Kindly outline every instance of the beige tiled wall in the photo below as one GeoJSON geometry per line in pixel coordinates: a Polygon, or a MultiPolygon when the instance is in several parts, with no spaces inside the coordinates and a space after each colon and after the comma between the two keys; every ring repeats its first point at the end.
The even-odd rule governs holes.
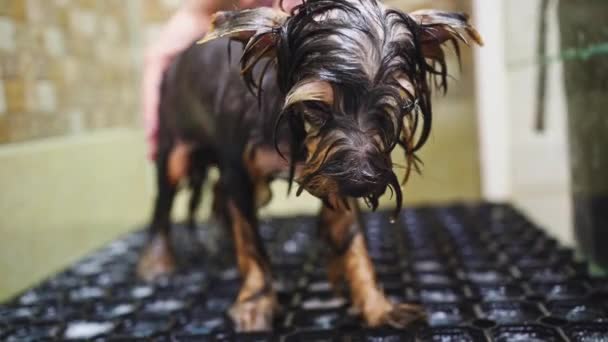
{"type": "Polygon", "coordinates": [[[0,142],[14,142],[77,133],[111,127],[134,125],[137,101],[132,92],[136,82],[135,65],[131,57],[132,45],[127,14],[124,10],[124,2],[119,0],[90,1],[50,1],[40,0],[14,1],[0,3],[0,60],[1,80],[6,106],[0,121],[3,128],[0,132],[0,142]]]}
{"type": "Polygon", "coordinates": [[[158,0],[0,0],[0,143],[14,142],[94,131],[106,128],[123,127],[133,127],[139,122],[138,111],[138,72],[141,59],[142,37],[171,13],[179,1],[158,0]]]}

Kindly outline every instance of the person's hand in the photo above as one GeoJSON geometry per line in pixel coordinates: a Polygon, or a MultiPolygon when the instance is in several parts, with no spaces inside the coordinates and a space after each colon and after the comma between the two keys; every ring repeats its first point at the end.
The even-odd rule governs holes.
{"type": "Polygon", "coordinates": [[[282,8],[280,8],[281,2],[281,0],[274,0],[273,6],[276,8],[279,8],[283,10],[288,13],[296,6],[302,3],[302,0],[283,0],[282,3],[282,8]]]}
{"type": "MultiPolygon", "coordinates": [[[[159,36],[146,50],[143,69],[142,90],[142,105],[145,131],[148,148],[148,156],[150,160],[155,160],[157,151],[157,142],[159,114],[160,88],[164,72],[174,58],[196,40],[202,36],[208,28],[210,15],[204,8],[190,5],[182,8],[176,12],[163,29],[159,36]]],[[[213,1],[207,0],[205,4],[210,5],[213,1]]],[[[202,3],[206,0],[198,0],[197,3],[202,3]]]]}

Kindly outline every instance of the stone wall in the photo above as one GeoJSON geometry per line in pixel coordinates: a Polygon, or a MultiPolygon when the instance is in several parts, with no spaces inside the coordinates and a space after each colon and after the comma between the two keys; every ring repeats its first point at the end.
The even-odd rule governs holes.
{"type": "Polygon", "coordinates": [[[158,0],[0,0],[0,143],[15,142],[46,137],[68,135],[114,127],[131,127],[139,123],[138,98],[138,85],[142,38],[156,22],[162,22],[180,1],[158,0]]]}

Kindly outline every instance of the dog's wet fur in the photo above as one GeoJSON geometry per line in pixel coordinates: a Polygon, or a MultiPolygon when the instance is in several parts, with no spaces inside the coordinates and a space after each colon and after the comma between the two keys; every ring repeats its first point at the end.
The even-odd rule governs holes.
{"type": "Polygon", "coordinates": [[[396,214],[401,208],[401,185],[393,170],[390,151],[399,146],[406,156],[406,175],[419,165],[415,153],[425,142],[432,126],[431,81],[442,90],[447,90],[447,70],[443,45],[449,42],[459,55],[459,42],[466,42],[467,36],[481,45],[481,39],[464,14],[427,10],[408,14],[387,8],[377,0],[309,0],[288,13],[269,8],[216,13],[208,36],[179,56],[165,75],[160,106],[159,152],[156,160],[158,192],[150,230],[150,243],[142,252],[138,272],[146,280],[172,271],[176,268],[169,236],[171,207],[179,182],[187,177],[195,190],[190,209],[193,214],[200,201],[200,189],[210,165],[219,168],[220,176],[214,188],[213,212],[232,229],[243,284],[235,303],[229,312],[239,331],[269,330],[278,306],[272,286],[269,260],[257,230],[256,210],[270,200],[269,182],[277,178],[285,178],[298,184],[297,194],[305,190],[324,201],[320,216],[320,232],[333,251],[328,270],[333,284],[345,281],[349,285],[352,304],[369,326],[389,325],[403,327],[423,317],[422,311],[414,305],[390,302],[379,287],[357,220],[357,197],[376,210],[379,197],[389,189],[396,197],[396,214]]]}

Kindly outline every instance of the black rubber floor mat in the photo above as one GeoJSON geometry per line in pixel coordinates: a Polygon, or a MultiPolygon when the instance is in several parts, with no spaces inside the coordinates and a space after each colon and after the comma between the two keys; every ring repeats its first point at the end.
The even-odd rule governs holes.
{"type": "Polygon", "coordinates": [[[88,256],[68,269],[0,306],[0,339],[10,341],[29,341],[73,339],[90,340],[249,341],[580,341],[590,342],[608,341],[608,280],[589,277],[586,264],[575,261],[571,250],[564,248],[509,205],[480,204],[406,209],[398,222],[390,224],[387,213],[364,214],[365,232],[378,279],[392,300],[421,303],[427,311],[429,322],[407,330],[366,329],[358,318],[350,313],[348,300],[333,293],[324,272],[324,249],[318,244],[316,221],[312,216],[263,221],[260,228],[273,263],[275,284],[283,310],[272,333],[235,334],[225,312],[234,299],[239,287],[238,273],[235,268],[229,239],[222,238],[220,227],[204,224],[195,233],[177,225],[173,238],[179,252],[180,273],[149,284],[136,279],[133,270],[146,235],[142,232],[133,233],[88,256]]]}

